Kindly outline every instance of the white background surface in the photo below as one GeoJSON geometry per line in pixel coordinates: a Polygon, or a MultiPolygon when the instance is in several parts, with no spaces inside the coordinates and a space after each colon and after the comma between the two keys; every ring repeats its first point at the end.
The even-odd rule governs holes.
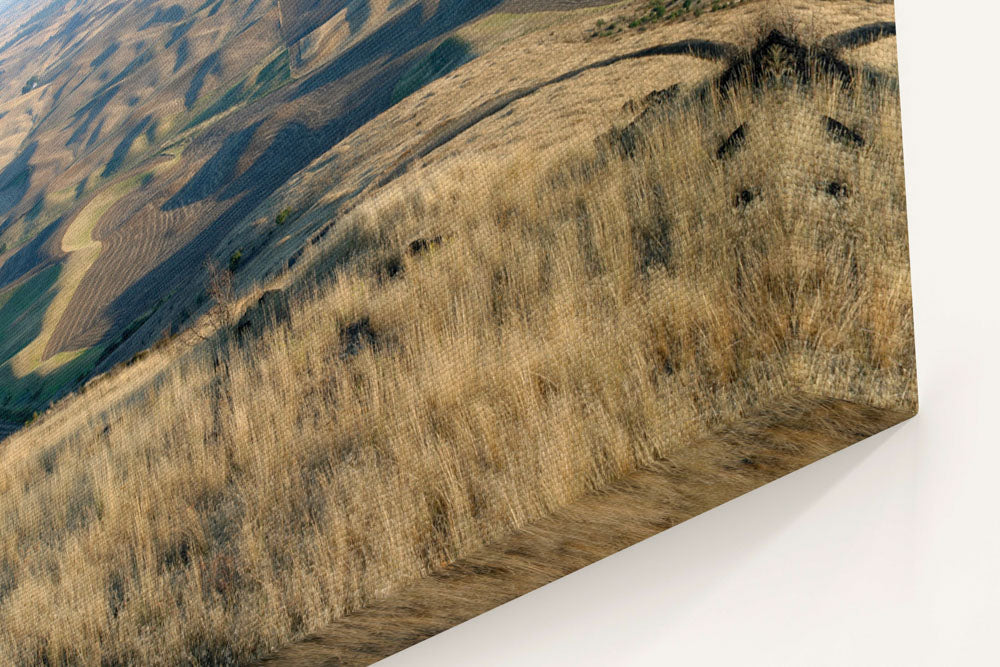
{"type": "Polygon", "coordinates": [[[1000,12],[994,3],[897,0],[897,16],[921,411],[913,420],[749,494],[386,660],[385,667],[658,665],[881,666],[1000,665],[1000,430],[996,419],[1000,406],[1000,160],[1000,12]]]}

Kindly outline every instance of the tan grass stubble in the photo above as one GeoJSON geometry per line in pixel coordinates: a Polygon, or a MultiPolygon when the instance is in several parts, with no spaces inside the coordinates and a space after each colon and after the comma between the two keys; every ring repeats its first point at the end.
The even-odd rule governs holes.
{"type": "Polygon", "coordinates": [[[290,319],[249,342],[166,348],[121,374],[131,388],[97,388],[6,443],[0,475],[0,654],[15,663],[155,663],[244,661],[325,626],[336,617],[656,459],[666,461],[767,389],[776,370],[761,362],[781,351],[792,323],[818,345],[894,369],[909,355],[904,224],[897,97],[889,90],[864,109],[831,87],[749,94],[690,108],[652,125],[635,160],[602,159],[589,144],[572,147],[555,165],[537,166],[529,156],[501,165],[465,164],[410,191],[389,191],[340,222],[325,252],[340,259],[327,277],[322,252],[313,258],[316,275],[304,269],[290,319]],[[830,143],[815,112],[825,106],[865,123],[872,141],[859,153],[830,143]],[[831,167],[857,188],[848,210],[815,189],[831,167]],[[744,121],[750,129],[747,148],[723,164],[713,158],[720,141],[744,121]],[[367,317],[376,341],[347,356],[346,327],[367,317]],[[402,253],[408,239],[441,235],[445,242],[417,258],[402,253]],[[734,196],[749,185],[763,193],[750,207],[734,207],[734,196]],[[393,280],[382,270],[392,255],[401,255],[405,271],[393,280]],[[793,235],[802,250],[791,265],[782,250],[793,235]],[[866,279],[840,271],[847,251],[866,279]],[[856,340],[866,327],[880,333],[871,340],[856,340]],[[357,251],[343,257],[347,239],[357,251]]]}

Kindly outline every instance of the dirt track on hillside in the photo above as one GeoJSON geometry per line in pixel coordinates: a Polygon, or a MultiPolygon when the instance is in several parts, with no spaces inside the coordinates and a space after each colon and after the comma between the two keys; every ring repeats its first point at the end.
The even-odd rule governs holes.
{"type": "Polygon", "coordinates": [[[537,92],[546,87],[567,81],[589,71],[606,67],[625,61],[658,56],[685,55],[721,62],[737,53],[735,47],[729,44],[693,39],[688,39],[675,42],[653,46],[604,59],[576,68],[548,80],[507,92],[487,101],[457,118],[442,123],[430,133],[423,143],[377,182],[380,188],[398,177],[416,160],[425,156],[484,120],[495,115],[515,102],[537,92]]]}

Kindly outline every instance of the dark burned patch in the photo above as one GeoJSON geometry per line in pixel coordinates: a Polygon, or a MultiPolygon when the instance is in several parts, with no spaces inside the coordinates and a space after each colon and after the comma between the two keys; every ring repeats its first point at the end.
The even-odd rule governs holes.
{"type": "Polygon", "coordinates": [[[109,610],[113,618],[117,618],[125,603],[125,579],[117,572],[113,572],[109,578],[107,589],[107,597],[109,610]]]}
{"type": "Polygon", "coordinates": [[[366,348],[376,348],[379,343],[379,337],[372,326],[369,318],[365,316],[341,328],[340,335],[342,350],[340,357],[343,361],[357,355],[366,348]]]}
{"type": "Polygon", "coordinates": [[[866,143],[863,137],[860,133],[837,120],[830,117],[824,116],[823,119],[828,134],[837,141],[851,147],[863,147],[866,143]]]}
{"type": "Polygon", "coordinates": [[[676,97],[680,89],[680,84],[673,84],[667,88],[653,91],[646,95],[640,100],[630,100],[625,103],[622,110],[629,113],[637,113],[646,111],[648,109],[662,106],[676,97]]]}
{"type": "Polygon", "coordinates": [[[235,557],[228,553],[220,553],[209,561],[205,569],[203,584],[206,593],[219,595],[225,598],[231,597],[236,591],[240,584],[240,576],[235,557]]]}
{"type": "Polygon", "coordinates": [[[167,570],[186,567],[190,565],[193,554],[192,548],[186,539],[181,539],[166,546],[162,552],[161,557],[161,564],[167,570]]]}
{"type": "Polygon", "coordinates": [[[404,266],[401,254],[392,254],[378,261],[376,269],[376,277],[380,282],[402,278],[405,271],[405,264],[404,266]]]}
{"type": "Polygon", "coordinates": [[[623,107],[623,111],[632,113],[639,112],[637,116],[627,125],[623,127],[614,127],[610,130],[596,139],[598,147],[604,149],[609,148],[623,157],[633,157],[638,146],[639,139],[642,133],[641,126],[655,115],[663,115],[666,105],[677,98],[680,90],[680,84],[674,84],[666,89],[655,90],[646,95],[642,100],[629,100],[623,107]]]}
{"type": "Polygon", "coordinates": [[[761,197],[761,189],[754,187],[745,187],[738,192],[734,197],[733,204],[734,208],[745,208],[761,197]]]}
{"type": "Polygon", "coordinates": [[[443,241],[442,235],[429,238],[418,238],[411,241],[407,246],[407,254],[412,257],[418,256],[427,252],[441,245],[443,241]]]}
{"type": "Polygon", "coordinates": [[[630,158],[635,156],[636,151],[641,133],[635,121],[627,126],[622,128],[614,127],[606,133],[597,138],[597,143],[599,148],[609,148],[615,153],[624,158],[630,158]]]}
{"type": "Polygon", "coordinates": [[[737,128],[721,143],[716,152],[717,159],[722,160],[729,158],[746,145],[746,125],[742,124],[737,128]]]}
{"type": "Polygon", "coordinates": [[[636,233],[635,243],[641,262],[641,266],[644,272],[656,267],[668,267],[670,263],[672,247],[670,235],[670,221],[665,217],[660,217],[651,226],[639,228],[636,233]]]}
{"type": "Polygon", "coordinates": [[[289,306],[287,297],[283,291],[278,289],[273,289],[264,292],[258,300],[256,304],[248,309],[236,324],[235,331],[238,338],[243,339],[260,333],[275,324],[280,324],[288,320],[290,316],[289,306]]]}
{"type": "Polygon", "coordinates": [[[745,84],[757,89],[775,75],[787,75],[795,78],[802,84],[810,84],[818,73],[828,74],[840,79],[845,86],[851,84],[856,76],[854,70],[828,49],[806,47],[797,40],[774,29],[747,54],[734,60],[716,81],[717,90],[725,97],[735,88],[745,84]],[[781,68],[776,70],[776,65],[780,60],[781,68]]]}
{"type": "Polygon", "coordinates": [[[7,596],[14,591],[17,585],[15,574],[14,564],[6,558],[0,560],[0,604],[2,604],[7,596]]]}
{"type": "Polygon", "coordinates": [[[851,190],[847,184],[837,181],[832,181],[824,185],[824,190],[826,194],[838,200],[843,200],[849,198],[851,195],[851,190]]]}
{"type": "Polygon", "coordinates": [[[40,453],[39,458],[39,465],[47,476],[53,474],[57,466],[59,456],[61,452],[59,446],[51,446],[40,453]]]}
{"type": "MultiPolygon", "coordinates": [[[[722,97],[726,97],[737,87],[759,88],[777,83],[795,81],[803,85],[810,85],[820,76],[832,77],[847,88],[856,84],[874,86],[886,82],[883,74],[853,67],[839,58],[838,49],[869,43],[896,32],[894,24],[885,23],[862,27],[827,40],[820,46],[807,46],[777,30],[773,30],[749,51],[741,53],[732,45],[710,42],[685,42],[655,47],[627,55],[632,58],[655,54],[659,55],[684,53],[705,58],[728,60],[729,65],[722,73],[697,87],[682,101],[677,100],[680,86],[654,91],[640,101],[633,100],[626,103],[623,110],[642,112],[626,127],[615,127],[597,138],[596,143],[603,152],[609,150],[624,158],[634,157],[641,144],[645,128],[642,123],[651,114],[666,115],[672,103],[708,102],[714,87],[722,97]]],[[[828,131],[837,140],[854,147],[865,146],[865,140],[859,132],[831,118],[824,117],[828,131]]],[[[744,145],[747,129],[745,124],[737,128],[717,149],[716,157],[721,160],[728,158],[744,145]]]]}

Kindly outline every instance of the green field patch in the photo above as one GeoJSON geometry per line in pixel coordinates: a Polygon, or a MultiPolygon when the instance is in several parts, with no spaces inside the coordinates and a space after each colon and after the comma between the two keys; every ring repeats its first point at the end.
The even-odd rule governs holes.
{"type": "Polygon", "coordinates": [[[55,287],[62,268],[59,264],[50,267],[23,283],[0,295],[0,363],[6,362],[27,346],[41,333],[45,313],[56,293],[55,287]]]}
{"type": "Polygon", "coordinates": [[[471,44],[460,37],[453,36],[446,39],[430,53],[410,68],[401,78],[393,90],[392,104],[395,104],[432,82],[442,77],[475,58],[476,54],[471,44]]]}
{"type": "Polygon", "coordinates": [[[245,101],[248,97],[247,80],[244,79],[224,93],[222,96],[208,107],[196,115],[190,122],[187,127],[193,127],[215,116],[223,113],[245,101]]]}
{"type": "Polygon", "coordinates": [[[80,211],[63,233],[61,247],[67,255],[60,264],[49,268],[23,283],[0,294],[0,420],[11,421],[10,416],[21,416],[45,405],[87,377],[101,358],[105,345],[61,353],[45,358],[44,351],[53,332],[62,318],[83,278],[101,253],[102,244],[92,236],[97,225],[110,208],[126,196],[151,182],[160,171],[171,167],[178,157],[173,155],[171,160],[162,161],[146,172],[139,173],[105,187],[80,211]]]}
{"type": "Polygon", "coordinates": [[[130,156],[146,151],[154,147],[156,134],[157,120],[150,115],[144,118],[125,135],[115,149],[102,174],[101,178],[108,178],[123,169],[129,161],[130,156]],[[137,141],[141,137],[146,137],[145,147],[140,143],[137,149],[137,141]]]}
{"type": "Polygon", "coordinates": [[[253,84],[250,76],[244,78],[224,92],[220,97],[196,114],[183,130],[189,129],[226,112],[244,103],[258,99],[281,87],[291,79],[288,50],[284,48],[277,56],[266,64],[253,79],[253,84]]]}
{"type": "Polygon", "coordinates": [[[97,195],[77,216],[62,235],[61,248],[68,255],[59,265],[39,274],[8,297],[3,306],[6,316],[0,320],[4,333],[3,353],[0,360],[8,370],[17,388],[17,401],[34,404],[51,396],[55,390],[51,377],[73,380],[80,371],[81,364],[78,360],[86,351],[44,359],[44,350],[52,333],[63,315],[80,283],[101,252],[101,243],[93,238],[94,228],[111,206],[138,187],[142,175],[138,175],[111,186],[97,195]],[[67,369],[59,368],[64,361],[68,364],[67,369]]]}
{"type": "Polygon", "coordinates": [[[93,231],[99,221],[111,206],[126,193],[120,191],[121,187],[115,187],[98,195],[79,213],[77,217],[65,232],[61,244],[64,252],[71,252],[88,246],[94,243],[92,236],[93,231]]]}
{"type": "Polygon", "coordinates": [[[78,350],[62,352],[45,361],[36,374],[41,382],[40,400],[47,402],[59,396],[75,385],[81,383],[91,372],[94,368],[103,351],[102,345],[78,350]]]}
{"type": "Polygon", "coordinates": [[[32,208],[25,214],[25,219],[30,222],[35,222],[39,217],[46,206],[46,202],[44,194],[39,196],[32,208]]]}
{"type": "Polygon", "coordinates": [[[443,77],[479,56],[494,50],[522,36],[562,24],[571,16],[597,16],[622,3],[610,2],[604,6],[557,11],[542,11],[521,13],[501,12],[492,13],[458,30],[444,41],[430,53],[415,64],[403,75],[393,90],[392,103],[395,104],[434,81],[443,77]]]}
{"type": "Polygon", "coordinates": [[[42,367],[26,375],[19,375],[14,371],[10,362],[0,364],[0,421],[15,423],[23,423],[30,420],[34,414],[43,410],[53,401],[61,397],[84,381],[93,370],[102,352],[102,347],[94,347],[59,354],[46,361],[42,367]]]}
{"type": "Polygon", "coordinates": [[[258,74],[255,81],[255,87],[260,91],[269,91],[277,87],[290,80],[291,76],[288,51],[285,48],[281,53],[264,67],[258,74]]]}

